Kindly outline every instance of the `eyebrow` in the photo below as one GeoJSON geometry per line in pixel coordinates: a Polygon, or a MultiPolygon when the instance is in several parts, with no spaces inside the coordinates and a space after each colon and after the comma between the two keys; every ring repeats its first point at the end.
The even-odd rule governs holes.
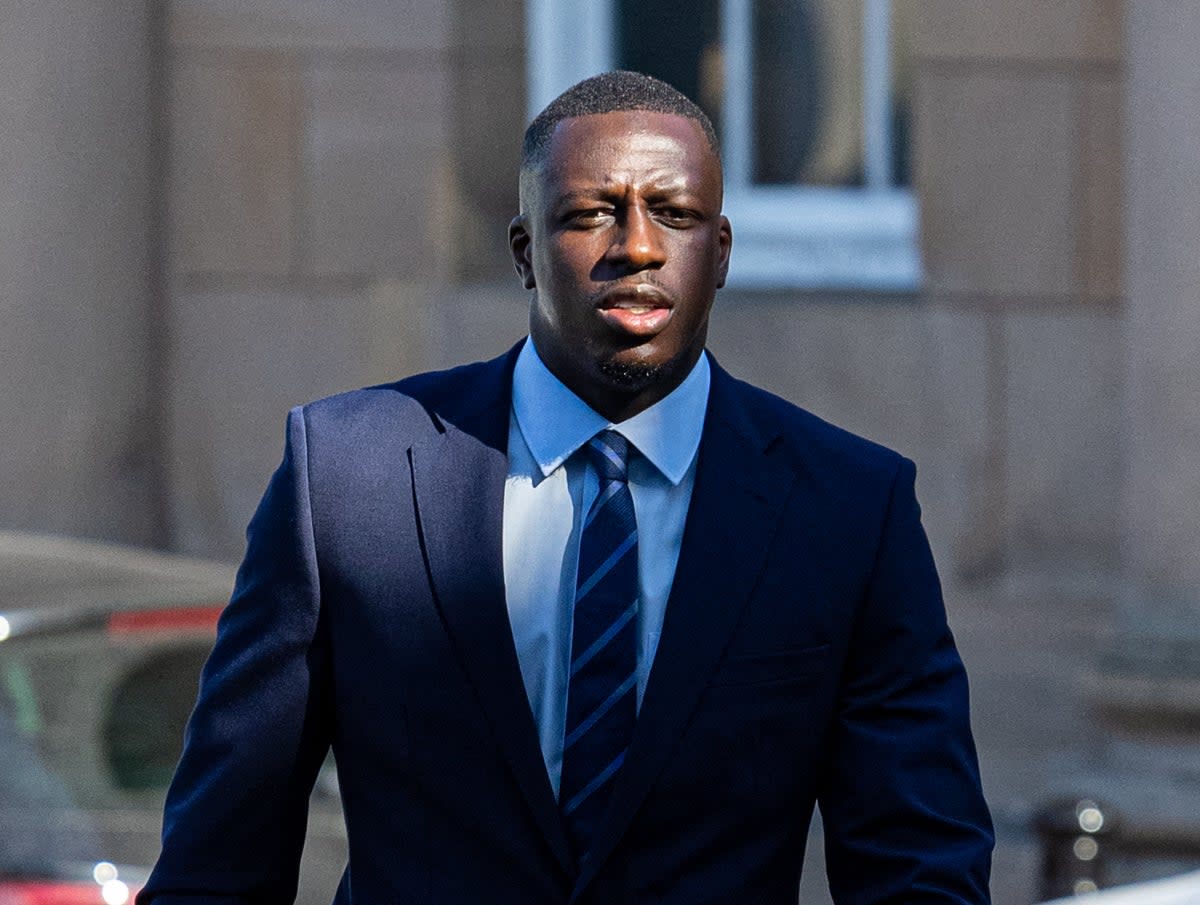
{"type": "MultiPolygon", "coordinates": [[[[582,201],[606,200],[621,199],[626,194],[624,190],[616,186],[601,185],[588,189],[577,189],[563,192],[557,196],[556,203],[561,204],[582,201]]],[[[652,200],[668,197],[700,197],[695,189],[677,182],[675,184],[653,185],[640,192],[642,196],[652,200]]]]}

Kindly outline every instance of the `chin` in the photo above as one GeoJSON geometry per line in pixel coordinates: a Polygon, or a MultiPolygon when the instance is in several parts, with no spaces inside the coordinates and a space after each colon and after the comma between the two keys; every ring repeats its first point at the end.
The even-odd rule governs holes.
{"type": "Polygon", "coordinates": [[[663,379],[671,371],[667,363],[628,362],[617,359],[610,359],[600,363],[599,371],[614,386],[629,392],[637,392],[648,388],[663,379]]]}
{"type": "Polygon", "coordinates": [[[598,371],[614,389],[633,394],[643,392],[657,385],[669,385],[682,379],[688,371],[688,350],[682,350],[673,355],[665,356],[663,350],[654,348],[649,343],[611,352],[598,360],[598,371]]]}

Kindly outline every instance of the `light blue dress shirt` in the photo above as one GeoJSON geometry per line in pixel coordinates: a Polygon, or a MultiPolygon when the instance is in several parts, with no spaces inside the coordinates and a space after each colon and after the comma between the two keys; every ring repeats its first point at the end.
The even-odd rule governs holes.
{"type": "Polygon", "coordinates": [[[611,427],[623,435],[638,452],[629,462],[629,481],[639,533],[638,702],[640,706],[659,638],[680,549],[687,512],[694,483],[697,456],[711,380],[710,364],[704,354],[680,386],[658,403],[620,424],[609,423],[560,382],[542,362],[531,340],[526,342],[515,365],[508,443],[509,469],[505,487],[503,518],[503,566],[508,612],[524,684],[537,726],[547,772],[556,796],[560,785],[579,538],[582,521],[598,491],[599,480],[584,456],[572,455],[598,432],[611,427]]]}

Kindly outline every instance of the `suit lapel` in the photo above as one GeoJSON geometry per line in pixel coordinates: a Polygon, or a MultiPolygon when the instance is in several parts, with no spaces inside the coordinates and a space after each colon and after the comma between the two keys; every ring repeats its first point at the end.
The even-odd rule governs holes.
{"type": "Polygon", "coordinates": [[[502,515],[507,462],[506,448],[514,351],[498,365],[507,365],[507,373],[488,373],[488,379],[480,380],[473,401],[489,400],[477,414],[458,419],[438,411],[445,424],[444,432],[410,449],[414,492],[422,537],[437,604],[463,666],[474,687],[502,753],[552,850],[567,871],[575,869],[553,792],[546,773],[536,727],[524,687],[508,617],[504,585],[502,549],[502,515]]]}
{"type": "Polygon", "coordinates": [[[761,568],[794,478],[793,470],[777,458],[764,454],[772,437],[762,436],[742,413],[736,381],[715,365],[695,481],[680,554],[664,620],[664,626],[626,762],[571,898],[578,898],[615,847],[671,755],[690,718],[701,692],[727,644],[761,568]]]}

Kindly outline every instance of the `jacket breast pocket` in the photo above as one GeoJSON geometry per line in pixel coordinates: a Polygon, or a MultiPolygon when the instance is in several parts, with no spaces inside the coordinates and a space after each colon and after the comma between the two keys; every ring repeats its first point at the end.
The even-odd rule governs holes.
{"type": "Polygon", "coordinates": [[[709,687],[748,687],[815,682],[828,668],[830,653],[830,644],[823,644],[809,647],[743,654],[728,657],[721,663],[709,682],[709,687]]]}

